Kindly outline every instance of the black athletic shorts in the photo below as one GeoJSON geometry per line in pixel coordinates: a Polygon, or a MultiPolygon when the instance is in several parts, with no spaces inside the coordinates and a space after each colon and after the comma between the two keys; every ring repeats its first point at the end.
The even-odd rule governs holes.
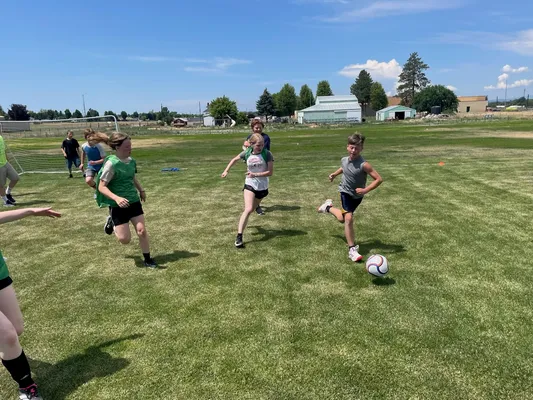
{"type": "Polygon", "coordinates": [[[257,190],[252,187],[253,186],[248,185],[244,185],[243,191],[244,190],[248,190],[254,193],[257,200],[258,199],[262,199],[268,196],[268,189],[264,190],[257,190]]]}
{"type": "Polygon", "coordinates": [[[110,207],[110,214],[114,225],[116,226],[129,223],[129,221],[133,218],[144,214],[140,200],[139,202],[131,203],[128,207],[124,208],[116,207],[110,207]]]}
{"type": "Polygon", "coordinates": [[[13,283],[13,282],[12,278],[8,276],[8,277],[5,278],[0,280],[0,290],[1,290],[7,287],[13,283]]]}
{"type": "Polygon", "coordinates": [[[347,213],[351,213],[355,212],[355,211],[360,204],[362,202],[363,198],[355,198],[346,193],[340,192],[342,211],[343,214],[347,213]]]}

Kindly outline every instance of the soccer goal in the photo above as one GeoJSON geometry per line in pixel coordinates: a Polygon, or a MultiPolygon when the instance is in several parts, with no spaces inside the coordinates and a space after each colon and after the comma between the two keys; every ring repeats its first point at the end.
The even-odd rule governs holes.
{"type": "Polygon", "coordinates": [[[65,160],[61,151],[62,140],[67,137],[67,132],[72,131],[74,138],[79,142],[80,146],[85,142],[84,131],[88,128],[109,134],[120,131],[115,115],[107,115],[109,116],[78,118],[59,120],[8,121],[0,121],[0,134],[4,138],[8,160],[19,174],[30,173],[62,173],[66,172],[65,160]]]}

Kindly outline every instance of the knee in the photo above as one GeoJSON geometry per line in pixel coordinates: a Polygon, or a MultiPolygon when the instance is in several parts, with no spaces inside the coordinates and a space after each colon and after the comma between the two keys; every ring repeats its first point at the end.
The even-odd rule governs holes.
{"type": "Polygon", "coordinates": [[[131,238],[129,237],[118,237],[119,242],[122,244],[129,244],[131,240],[131,238]]]}
{"type": "Polygon", "coordinates": [[[18,345],[19,341],[18,337],[19,335],[18,330],[13,326],[7,326],[9,327],[4,327],[0,328],[0,343],[2,343],[2,347],[11,348],[18,345]]]}
{"type": "Polygon", "coordinates": [[[87,177],[85,181],[87,185],[89,185],[91,187],[95,187],[95,185],[94,181],[92,177],[87,177]]]}
{"type": "Polygon", "coordinates": [[[353,218],[352,214],[348,213],[344,215],[344,223],[347,225],[353,225],[353,218]]]}
{"type": "Polygon", "coordinates": [[[147,232],[145,227],[143,226],[136,229],[137,235],[140,237],[145,237],[147,236],[147,232]]]}

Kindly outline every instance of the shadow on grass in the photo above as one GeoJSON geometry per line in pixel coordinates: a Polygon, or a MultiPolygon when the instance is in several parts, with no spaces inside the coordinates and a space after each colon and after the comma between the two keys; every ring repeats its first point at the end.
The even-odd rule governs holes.
{"type": "MultiPolygon", "coordinates": [[[[200,253],[189,252],[187,251],[173,251],[172,253],[162,254],[157,254],[153,255],[153,259],[154,258],[158,264],[158,269],[164,269],[168,268],[163,264],[167,263],[177,261],[181,259],[185,259],[195,257],[199,257],[200,253]]],[[[144,264],[144,258],[137,256],[127,256],[127,258],[133,259],[137,267],[142,268],[148,268],[144,264]]]]}
{"type": "Polygon", "coordinates": [[[15,197],[15,200],[19,198],[17,197],[22,197],[32,195],[40,194],[43,192],[29,192],[19,193],[14,189],[15,191],[13,193],[13,197],[15,197]]]}
{"type": "Polygon", "coordinates": [[[388,286],[396,284],[396,283],[395,279],[388,277],[383,277],[381,278],[377,277],[372,280],[372,283],[377,286],[388,286]]]}
{"type": "Polygon", "coordinates": [[[280,230],[265,229],[261,227],[255,227],[257,230],[257,232],[251,234],[254,235],[263,235],[263,237],[259,239],[253,240],[258,242],[262,241],[266,241],[278,237],[289,237],[303,235],[307,235],[307,232],[299,230],[282,229],[280,230]]]}
{"type": "Polygon", "coordinates": [[[302,208],[300,206],[290,205],[273,205],[271,206],[262,206],[263,210],[266,212],[283,211],[281,212],[296,211],[302,208]]]}
{"type": "MultiPolygon", "coordinates": [[[[363,255],[370,255],[369,252],[373,250],[372,254],[379,254],[383,253],[383,255],[395,253],[400,253],[405,251],[404,246],[400,244],[396,244],[384,243],[379,240],[364,242],[355,243],[359,245],[359,253],[363,255]]],[[[337,238],[345,243],[346,243],[346,238],[342,235],[333,235],[333,237],[337,238]]]]}
{"type": "Polygon", "coordinates": [[[110,376],[127,367],[131,362],[124,358],[115,358],[103,350],[104,348],[124,341],[137,339],[145,335],[142,334],[134,334],[125,337],[109,341],[96,346],[92,346],[88,348],[81,354],[76,354],[55,364],[51,364],[43,361],[35,360],[30,360],[30,364],[36,376],[36,379],[43,397],[58,400],[64,400],[78,388],[96,378],[110,376]]]}

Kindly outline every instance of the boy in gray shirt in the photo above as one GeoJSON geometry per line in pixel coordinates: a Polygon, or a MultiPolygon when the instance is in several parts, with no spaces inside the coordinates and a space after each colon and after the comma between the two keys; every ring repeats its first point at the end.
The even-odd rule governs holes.
{"type": "Polygon", "coordinates": [[[363,257],[358,252],[360,246],[355,246],[355,237],[353,225],[353,214],[362,201],[365,194],[376,188],[382,183],[382,179],[378,172],[361,156],[365,138],[361,133],[356,133],[348,137],[348,141],[347,150],[349,155],[341,159],[341,167],[333,173],[328,176],[331,183],[337,175],[343,174],[341,182],[338,189],[340,193],[341,207],[337,208],[333,207],[332,199],[327,199],[317,210],[321,213],[329,213],[334,215],[339,221],[344,223],[346,239],[349,247],[348,257],[354,262],[361,261],[363,257]],[[366,186],[367,174],[373,178],[373,182],[366,186]]]}

